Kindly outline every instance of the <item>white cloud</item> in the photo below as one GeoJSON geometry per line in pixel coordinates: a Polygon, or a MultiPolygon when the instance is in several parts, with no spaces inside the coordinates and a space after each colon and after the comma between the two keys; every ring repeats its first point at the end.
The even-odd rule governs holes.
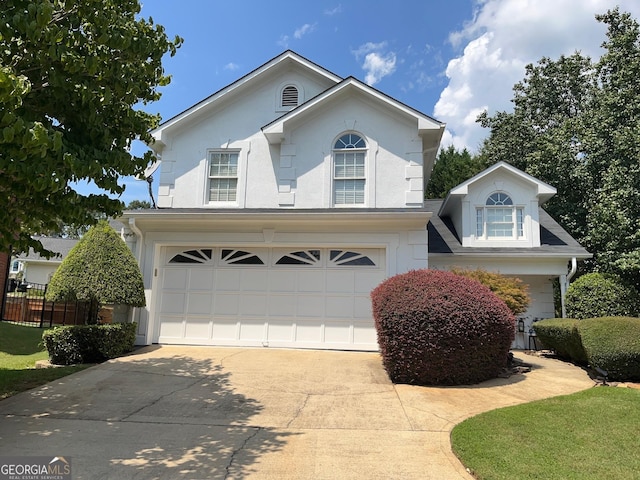
{"type": "Polygon", "coordinates": [[[396,69],[396,54],[393,52],[386,52],[387,43],[383,42],[377,43],[367,42],[352,52],[358,61],[364,56],[362,67],[365,72],[365,82],[372,86],[379,82],[382,78],[393,73],[396,69]]]}
{"type": "Polygon", "coordinates": [[[342,12],[342,6],[340,3],[339,5],[331,9],[325,9],[324,12],[325,15],[332,16],[334,15],[342,12]]]}
{"type": "Polygon", "coordinates": [[[434,116],[447,124],[449,143],[475,151],[488,132],[473,121],[485,108],[491,113],[511,109],[512,88],[515,83],[523,79],[525,64],[535,63],[545,56],[554,59],[563,54],[571,54],[578,50],[583,54],[597,59],[601,53],[600,45],[605,39],[606,26],[596,21],[595,16],[619,5],[622,11],[628,11],[637,18],[640,14],[640,3],[635,0],[478,0],[474,17],[462,30],[451,34],[449,40],[454,47],[464,47],[460,56],[449,61],[446,71],[448,82],[434,108],[434,116]]]}
{"type": "Polygon", "coordinates": [[[284,48],[288,48],[289,44],[289,36],[287,35],[282,35],[278,41],[277,44],[282,47],[284,48]]]}
{"type": "Polygon", "coordinates": [[[313,32],[315,29],[317,24],[304,24],[303,26],[295,30],[294,34],[294,38],[299,39],[301,39],[305,34],[313,32]]]}
{"type": "Polygon", "coordinates": [[[222,67],[226,70],[233,71],[234,71],[238,69],[239,67],[239,65],[235,63],[231,62],[222,67]]]}

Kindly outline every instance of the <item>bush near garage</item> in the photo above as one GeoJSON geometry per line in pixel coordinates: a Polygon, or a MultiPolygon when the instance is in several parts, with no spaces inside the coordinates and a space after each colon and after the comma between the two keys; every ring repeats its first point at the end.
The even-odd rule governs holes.
{"type": "Polygon", "coordinates": [[[530,297],[528,293],[528,286],[521,279],[504,275],[496,272],[490,272],[483,269],[464,269],[454,268],[451,272],[476,280],[486,286],[500,298],[505,302],[515,316],[522,314],[526,311],[530,303],[530,297]]]}
{"type": "Polygon", "coordinates": [[[611,316],[628,316],[635,317],[640,314],[640,296],[634,287],[625,283],[619,276],[605,273],[589,273],[580,277],[569,286],[565,299],[567,317],[580,319],[611,316]]]}
{"type": "Polygon", "coordinates": [[[118,323],[114,324],[62,326],[43,332],[43,342],[49,354],[51,363],[59,365],[68,365],[84,363],[99,363],[109,359],[115,358],[133,350],[137,327],[137,323],[118,323]]]}
{"type": "Polygon", "coordinates": [[[505,303],[485,286],[476,281],[447,271],[427,270],[416,270],[389,278],[374,289],[371,295],[373,312],[384,367],[393,382],[423,385],[443,385],[474,384],[497,376],[507,365],[509,349],[515,334],[515,318],[505,303]]]}
{"type": "Polygon", "coordinates": [[[590,366],[599,368],[606,371],[610,380],[625,381],[640,381],[640,318],[632,317],[601,317],[581,320],[578,324],[578,329],[590,366]]]}
{"type": "Polygon", "coordinates": [[[586,364],[587,358],[578,328],[579,320],[567,318],[554,318],[535,322],[532,326],[538,338],[544,347],[553,350],[561,358],[573,361],[579,364],[586,364]]]}

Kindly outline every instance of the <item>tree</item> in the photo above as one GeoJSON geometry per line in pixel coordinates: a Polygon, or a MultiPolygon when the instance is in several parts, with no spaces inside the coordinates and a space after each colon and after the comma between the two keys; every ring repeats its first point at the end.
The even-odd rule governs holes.
{"type": "Polygon", "coordinates": [[[140,110],[139,106],[159,99],[158,87],[167,85],[171,79],[164,74],[161,61],[165,53],[175,54],[182,41],[179,37],[169,40],[163,27],[148,20],[136,18],[141,10],[137,0],[42,0],[35,2],[24,0],[5,0],[0,11],[0,194],[4,203],[0,215],[0,250],[27,251],[30,247],[44,255],[49,254],[31,234],[55,230],[60,225],[87,225],[95,223],[97,212],[111,218],[121,212],[123,203],[108,194],[120,195],[125,188],[118,182],[121,176],[141,174],[151,159],[151,152],[133,157],[128,150],[133,140],[152,141],[149,131],[158,124],[159,117],[140,110]],[[82,195],[74,190],[73,182],[91,181],[105,193],[82,195]]]}
{"type": "Polygon", "coordinates": [[[111,304],[141,307],[145,305],[144,285],[141,272],[133,255],[125,243],[105,220],[101,220],[89,230],[69,253],[55,272],[48,286],[46,296],[48,301],[86,301],[96,307],[92,309],[94,317],[90,323],[95,323],[95,317],[100,305],[111,304]]]}
{"type": "Polygon", "coordinates": [[[151,206],[150,202],[146,201],[136,200],[132,200],[126,207],[127,210],[134,210],[149,209],[152,207],[151,206]]]}
{"type": "Polygon", "coordinates": [[[536,66],[527,66],[525,79],[514,86],[513,113],[499,112],[492,116],[483,113],[477,121],[491,130],[481,149],[480,155],[485,165],[504,160],[555,186],[559,192],[546,206],[547,210],[595,256],[587,265],[587,270],[617,273],[636,286],[640,285],[640,139],[640,98],[637,94],[637,83],[640,76],[640,29],[636,20],[616,8],[595,18],[608,25],[607,40],[602,44],[605,54],[595,63],[578,53],[554,61],[544,57],[536,66]]]}
{"type": "Polygon", "coordinates": [[[450,145],[449,147],[440,151],[436,160],[425,194],[426,198],[445,198],[451,189],[483,170],[483,165],[479,158],[472,156],[466,148],[461,151],[456,150],[454,146],[450,145]]]}

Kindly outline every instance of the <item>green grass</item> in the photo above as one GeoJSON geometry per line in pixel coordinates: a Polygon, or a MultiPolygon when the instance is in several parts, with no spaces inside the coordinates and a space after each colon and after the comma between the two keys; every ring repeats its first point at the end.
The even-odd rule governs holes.
{"type": "Polygon", "coordinates": [[[479,480],[526,479],[565,480],[623,480],[640,479],[640,391],[631,389],[610,387],[598,387],[574,394],[491,411],[466,420],[454,428],[451,435],[453,450],[463,463],[479,480]]]}
{"type": "Polygon", "coordinates": [[[55,368],[35,369],[35,361],[48,359],[48,355],[41,341],[44,329],[27,326],[23,326],[0,322],[0,399],[6,398],[17,393],[33,388],[81,370],[89,366],[83,365],[55,368]]]}

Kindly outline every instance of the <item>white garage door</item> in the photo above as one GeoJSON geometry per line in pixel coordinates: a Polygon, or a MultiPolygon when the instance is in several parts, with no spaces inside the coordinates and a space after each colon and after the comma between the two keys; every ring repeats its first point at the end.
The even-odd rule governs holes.
{"type": "Polygon", "coordinates": [[[257,346],[378,350],[377,341],[371,313],[370,291],[386,277],[384,249],[327,248],[255,248],[194,247],[194,248],[165,248],[156,319],[159,323],[157,343],[216,345],[257,346]]]}

